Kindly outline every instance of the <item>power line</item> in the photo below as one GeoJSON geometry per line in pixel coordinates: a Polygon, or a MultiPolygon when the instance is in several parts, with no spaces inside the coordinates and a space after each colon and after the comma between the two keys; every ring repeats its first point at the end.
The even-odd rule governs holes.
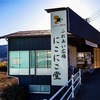
{"type": "Polygon", "coordinates": [[[90,17],[86,18],[85,20],[89,23],[99,18],[100,18],[100,9],[97,10],[97,11],[93,13],[90,17]]]}
{"type": "Polygon", "coordinates": [[[94,16],[100,13],[100,9],[97,10],[97,11],[93,13],[90,17],[91,18],[96,17],[94,16]]]}

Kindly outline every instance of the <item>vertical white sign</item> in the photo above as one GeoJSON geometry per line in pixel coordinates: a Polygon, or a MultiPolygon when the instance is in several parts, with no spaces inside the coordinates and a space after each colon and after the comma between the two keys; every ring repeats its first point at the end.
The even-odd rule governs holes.
{"type": "Polygon", "coordinates": [[[51,61],[52,65],[52,85],[60,86],[65,84],[68,80],[68,53],[67,38],[67,21],[66,10],[61,11],[51,12],[51,45],[52,59],[52,63],[51,61]]]}

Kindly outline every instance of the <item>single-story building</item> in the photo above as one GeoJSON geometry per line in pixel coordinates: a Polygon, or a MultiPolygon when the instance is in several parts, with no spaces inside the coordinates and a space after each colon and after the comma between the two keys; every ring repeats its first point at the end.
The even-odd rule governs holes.
{"type": "MultiPolygon", "coordinates": [[[[5,38],[8,42],[8,75],[11,76],[18,77],[19,79],[19,85],[23,86],[28,90],[29,90],[32,100],[38,100],[49,99],[54,93],[58,91],[58,90],[61,86],[52,85],[51,78],[52,78],[51,74],[52,74],[51,62],[52,64],[51,55],[52,57],[51,46],[51,37],[52,31],[48,30],[34,30],[30,31],[21,31],[2,36],[0,38],[5,38]]],[[[100,49],[98,48],[100,44],[100,33],[93,27],[78,15],[73,11],[69,8],[56,8],[54,9],[46,9],[47,12],[55,12],[64,11],[66,12],[67,26],[67,31],[66,36],[67,34],[67,38],[66,40],[68,44],[68,48],[66,48],[69,52],[70,64],[76,68],[82,68],[84,64],[85,58],[87,59],[87,63],[88,65],[94,63],[94,68],[99,67],[100,63],[98,62],[100,59],[100,57],[97,55],[100,54],[100,49]],[[92,47],[91,45],[92,43],[92,47]]],[[[57,21],[59,22],[59,18],[57,21]]],[[[54,23],[57,24],[57,22],[54,23]]]]}

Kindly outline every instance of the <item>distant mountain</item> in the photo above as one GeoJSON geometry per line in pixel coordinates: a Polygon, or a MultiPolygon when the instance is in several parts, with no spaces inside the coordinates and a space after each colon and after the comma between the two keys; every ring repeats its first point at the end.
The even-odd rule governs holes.
{"type": "Polygon", "coordinates": [[[8,46],[6,45],[0,45],[0,59],[5,60],[7,60],[7,50],[8,46]]]}

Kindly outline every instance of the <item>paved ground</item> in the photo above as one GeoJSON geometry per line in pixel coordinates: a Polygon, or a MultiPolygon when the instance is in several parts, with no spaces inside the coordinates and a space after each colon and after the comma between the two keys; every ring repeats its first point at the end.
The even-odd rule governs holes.
{"type": "Polygon", "coordinates": [[[100,100],[100,69],[96,69],[93,73],[86,73],[83,78],[82,84],[77,94],[76,93],[76,97],[75,100],[100,100]]]}

